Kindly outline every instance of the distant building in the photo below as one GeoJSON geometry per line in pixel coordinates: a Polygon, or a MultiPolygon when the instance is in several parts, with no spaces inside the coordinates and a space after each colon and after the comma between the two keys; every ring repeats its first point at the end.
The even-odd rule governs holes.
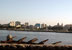
{"type": "Polygon", "coordinates": [[[26,21],[25,26],[29,26],[29,23],[27,22],[26,21]]]}
{"type": "Polygon", "coordinates": [[[9,24],[9,26],[15,26],[15,22],[13,21],[12,20],[9,24]]]}
{"type": "Polygon", "coordinates": [[[9,26],[18,26],[22,24],[18,21],[14,22],[16,21],[11,21],[9,24],[9,26]]]}
{"type": "Polygon", "coordinates": [[[64,26],[64,29],[70,29],[68,28],[72,27],[72,24],[68,24],[64,26]]]}
{"type": "Polygon", "coordinates": [[[59,22],[58,24],[57,22],[57,26],[60,26],[59,22]]]}
{"type": "Polygon", "coordinates": [[[63,23],[60,25],[63,26],[63,23]]]}
{"type": "Polygon", "coordinates": [[[41,24],[41,28],[44,28],[45,27],[44,24],[41,24]]]}
{"type": "Polygon", "coordinates": [[[25,28],[25,25],[23,24],[20,25],[22,26],[20,27],[25,28]]]}
{"type": "Polygon", "coordinates": [[[62,24],[56,23],[58,24],[53,26],[59,27],[59,26],[63,27],[63,22],[62,24]]]}
{"type": "Polygon", "coordinates": [[[36,23],[35,26],[36,28],[40,28],[40,23],[36,23]]]}
{"type": "Polygon", "coordinates": [[[22,24],[18,21],[16,21],[15,24],[15,26],[21,25],[22,24]]]}
{"type": "Polygon", "coordinates": [[[48,26],[45,24],[41,24],[41,28],[44,28],[48,26]]]}
{"type": "Polygon", "coordinates": [[[21,25],[17,25],[16,27],[21,27],[21,25]]]}
{"type": "Polygon", "coordinates": [[[29,29],[34,29],[34,27],[35,26],[31,25],[30,24],[29,29]]]}
{"type": "Polygon", "coordinates": [[[3,24],[4,27],[8,27],[10,25],[8,24],[3,24]]]}

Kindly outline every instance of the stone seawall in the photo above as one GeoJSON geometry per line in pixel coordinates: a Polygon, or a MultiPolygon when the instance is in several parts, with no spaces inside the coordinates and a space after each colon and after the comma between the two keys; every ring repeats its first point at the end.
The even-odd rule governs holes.
{"type": "Polygon", "coordinates": [[[0,50],[72,50],[72,45],[49,45],[51,44],[47,45],[40,45],[28,44],[0,44],[0,50]]]}

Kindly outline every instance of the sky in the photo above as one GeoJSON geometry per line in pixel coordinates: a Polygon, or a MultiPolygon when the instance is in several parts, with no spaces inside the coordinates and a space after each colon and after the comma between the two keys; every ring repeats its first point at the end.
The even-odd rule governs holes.
{"type": "Polygon", "coordinates": [[[40,23],[46,23],[48,25],[54,25],[58,23],[58,21],[61,25],[61,23],[66,24],[72,24],[72,0],[0,0],[0,24],[5,24],[10,22],[11,21],[20,21],[23,25],[23,23],[28,22],[31,24],[40,23]]]}

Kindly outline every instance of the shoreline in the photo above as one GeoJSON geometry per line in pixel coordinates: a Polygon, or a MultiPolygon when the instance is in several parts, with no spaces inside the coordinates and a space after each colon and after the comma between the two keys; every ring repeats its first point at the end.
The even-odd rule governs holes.
{"type": "MultiPolygon", "coordinates": [[[[72,33],[72,32],[62,32],[50,31],[33,31],[21,30],[7,30],[9,31],[20,31],[31,32],[50,32],[61,33],[72,33]]],[[[5,30],[7,29],[0,29],[1,30],[5,30]]]]}
{"type": "Polygon", "coordinates": [[[4,43],[6,44],[2,43],[4,44],[0,44],[0,49],[3,50],[72,50],[72,45],[50,45],[52,44],[44,45],[39,45],[27,44],[12,44],[4,43]]]}

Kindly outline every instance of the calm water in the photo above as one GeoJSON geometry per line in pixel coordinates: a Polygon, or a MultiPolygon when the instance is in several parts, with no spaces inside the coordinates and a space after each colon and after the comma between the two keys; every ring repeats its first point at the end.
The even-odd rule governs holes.
{"type": "Polygon", "coordinates": [[[17,40],[21,38],[26,36],[28,38],[24,40],[27,41],[28,41],[34,38],[38,38],[38,41],[36,41],[37,43],[43,40],[48,39],[50,40],[44,44],[54,43],[52,42],[62,41],[63,44],[72,44],[72,34],[70,33],[61,33],[49,32],[31,32],[19,31],[12,31],[4,30],[0,30],[0,40],[6,40],[6,36],[9,34],[13,34],[11,35],[16,36],[18,37],[14,38],[14,40],[17,40]]]}

